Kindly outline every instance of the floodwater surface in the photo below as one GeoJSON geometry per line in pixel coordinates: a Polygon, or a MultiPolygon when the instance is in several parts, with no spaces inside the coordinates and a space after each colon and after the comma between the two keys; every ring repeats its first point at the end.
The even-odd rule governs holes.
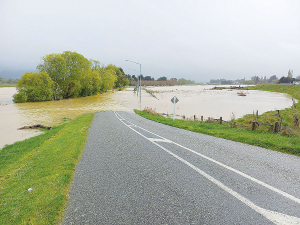
{"type": "Polygon", "coordinates": [[[259,114],[273,110],[281,110],[290,107],[292,104],[292,99],[289,95],[282,93],[271,92],[252,90],[225,89],[221,90],[211,90],[215,86],[209,85],[200,85],[196,86],[181,86],[159,87],[148,87],[147,89],[154,91],[154,94],[157,98],[157,103],[153,105],[157,112],[161,112],[171,114],[173,114],[174,108],[170,101],[175,95],[179,100],[175,108],[175,113],[179,115],[185,115],[187,119],[194,116],[198,117],[202,116],[206,118],[210,117],[215,118],[221,117],[225,120],[236,119],[242,117],[247,114],[251,114],[258,110],[259,114]],[[237,92],[242,92],[247,96],[239,96],[237,92]]]}
{"type": "Polygon", "coordinates": [[[14,104],[12,100],[13,96],[16,92],[16,88],[11,87],[5,88],[0,88],[0,150],[5,144],[10,144],[42,133],[36,130],[17,130],[23,126],[41,124],[47,126],[55,126],[86,113],[91,113],[108,110],[116,111],[121,110],[143,109],[148,106],[160,113],[173,114],[173,105],[170,99],[175,96],[180,100],[176,105],[176,114],[181,116],[184,115],[188,118],[194,115],[199,116],[218,118],[222,116],[224,120],[228,120],[233,117],[238,118],[257,110],[261,114],[267,111],[286,108],[292,105],[291,97],[285,94],[271,92],[253,91],[244,91],[246,95],[242,97],[237,95],[238,90],[211,90],[212,86],[202,86],[183,86],[161,87],[147,87],[147,89],[154,91],[154,97],[142,90],[142,101],[140,105],[139,96],[130,88],[124,90],[126,91],[108,92],[100,95],[100,97],[95,96],[57,101],[38,102],[30,103],[22,103],[14,104]]]}

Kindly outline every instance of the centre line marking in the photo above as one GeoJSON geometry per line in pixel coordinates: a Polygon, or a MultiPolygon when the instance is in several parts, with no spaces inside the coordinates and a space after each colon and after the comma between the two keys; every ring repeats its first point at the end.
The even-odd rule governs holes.
{"type": "MultiPolygon", "coordinates": [[[[283,196],[300,204],[300,199],[295,197],[295,196],[289,194],[266,183],[255,178],[238,170],[224,164],[220,162],[202,154],[186,147],[179,144],[173,141],[169,140],[169,141],[169,142],[174,144],[195,154],[210,161],[223,167],[240,175],[269,189],[283,196]]],[[[165,138],[154,133],[136,125],[135,126],[145,131],[162,139],[168,140],[168,139],[165,138]]],[[[134,124],[129,121],[127,121],[128,123],[132,124],[134,124]]],[[[118,114],[121,119],[122,117],[118,114]]],[[[144,136],[147,140],[148,138],[144,136]]]]}
{"type": "MultiPolygon", "coordinates": [[[[225,185],[221,182],[198,168],[184,159],[180,157],[164,147],[155,142],[153,138],[148,138],[130,126],[123,122],[124,118],[120,116],[117,112],[114,112],[119,121],[138,134],[148,140],[152,143],[165,151],[200,174],[225,191],[245,204],[255,211],[263,216],[272,222],[279,225],[289,224],[294,225],[300,225],[300,218],[288,215],[273,211],[262,208],[256,205],[251,201],[225,185]]],[[[206,158],[213,162],[215,162],[220,165],[235,172],[239,172],[239,174],[272,190],[300,204],[300,199],[297,198],[276,188],[269,185],[237,170],[236,170],[208,157],[203,157],[206,158]]],[[[168,140],[162,137],[136,125],[135,126],[159,137],[163,139],[168,140]]],[[[197,153],[183,146],[184,149],[197,153]]],[[[199,156],[205,156],[199,153],[198,153],[199,156]]],[[[177,144],[173,141],[169,141],[172,143],[177,144]]],[[[134,124],[128,121],[127,122],[134,124]]],[[[180,146],[182,145],[176,144],[180,146]]]]}

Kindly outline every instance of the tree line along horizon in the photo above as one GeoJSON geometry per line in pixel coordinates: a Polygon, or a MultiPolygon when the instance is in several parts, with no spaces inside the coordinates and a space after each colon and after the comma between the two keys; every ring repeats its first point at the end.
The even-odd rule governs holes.
{"type": "MultiPolygon", "coordinates": [[[[142,80],[142,85],[183,85],[194,84],[195,81],[182,78],[181,79],[171,78],[169,81],[166,76],[161,77],[156,80],[150,76],[136,75],[126,75],[121,67],[118,67],[112,64],[105,67],[100,65],[100,62],[96,60],[89,60],[77,52],[65,51],[62,54],[56,53],[49,54],[42,57],[42,62],[36,68],[38,72],[31,72],[23,74],[20,80],[18,80],[16,84],[17,92],[13,97],[14,103],[60,100],[70,98],[83,97],[105,92],[108,90],[115,88],[119,88],[130,85],[137,85],[139,78],[142,80]]],[[[256,84],[262,81],[267,83],[271,80],[278,80],[275,74],[267,82],[265,77],[260,79],[256,76],[251,78],[251,83],[248,82],[244,79],[241,80],[243,84],[256,84]]],[[[229,84],[234,84],[231,80],[220,79],[216,80],[211,80],[210,83],[229,84]]],[[[288,80],[292,79],[292,71],[289,69],[288,80]]],[[[10,80],[9,81],[12,85],[16,80],[10,80]]],[[[7,80],[3,78],[0,78],[0,82],[7,80]]]]}
{"type": "Polygon", "coordinates": [[[279,78],[275,75],[270,76],[270,78],[267,78],[267,76],[261,76],[263,77],[255,76],[251,77],[251,79],[250,80],[242,79],[233,80],[219,79],[211,79],[209,83],[212,84],[228,85],[237,84],[249,85],[264,84],[289,84],[300,81],[300,75],[295,78],[293,76],[293,70],[289,69],[288,72],[287,77],[283,76],[280,78],[279,78]]]}
{"type": "MultiPolygon", "coordinates": [[[[98,93],[102,93],[114,88],[119,88],[130,85],[128,84],[135,85],[140,77],[142,81],[152,81],[155,79],[150,76],[143,77],[143,75],[136,76],[126,75],[121,67],[118,67],[112,64],[105,67],[101,66],[99,61],[95,60],[89,60],[77,52],[65,51],[62,54],[54,53],[43,56],[42,61],[36,68],[38,72],[31,72],[23,74],[20,80],[18,80],[16,85],[17,93],[13,97],[14,103],[32,102],[58,100],[95,95],[98,93]]],[[[176,81],[176,84],[188,84],[195,82],[181,78],[178,82],[176,78],[172,78],[170,82],[176,81]]],[[[166,77],[161,77],[156,80],[164,85],[164,82],[171,84],[166,77]]]]}

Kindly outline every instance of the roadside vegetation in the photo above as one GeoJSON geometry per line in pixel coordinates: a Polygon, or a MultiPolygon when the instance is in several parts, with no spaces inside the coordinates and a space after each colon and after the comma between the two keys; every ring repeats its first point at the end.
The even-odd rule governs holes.
{"type": "Polygon", "coordinates": [[[276,134],[267,132],[253,131],[241,128],[233,128],[232,126],[224,124],[220,125],[220,124],[195,121],[183,120],[176,119],[168,118],[158,114],[154,114],[150,112],[144,111],[134,110],[137,114],[151,120],[171,126],[195,132],[209,135],[252,145],[266,148],[278,151],[296,155],[300,156],[300,146],[299,137],[291,136],[283,136],[276,134]]]}
{"type": "Polygon", "coordinates": [[[61,54],[50,54],[42,57],[42,63],[37,66],[38,72],[25,73],[18,82],[16,86],[18,93],[14,97],[13,101],[17,103],[56,100],[88,96],[103,92],[113,88],[119,88],[128,85],[129,81],[122,68],[116,66],[111,64],[105,67],[101,66],[99,61],[86,59],[83,55],[75,52],[66,51],[61,54]]]}
{"type": "MultiPolygon", "coordinates": [[[[270,111],[258,116],[258,120],[265,123],[273,123],[277,121],[282,120],[282,125],[292,129],[282,131],[281,134],[286,135],[299,135],[299,124],[298,127],[295,123],[295,119],[300,116],[300,85],[291,85],[269,84],[259,84],[255,86],[248,87],[249,90],[260,90],[265,91],[285,93],[290,95],[293,99],[298,100],[298,102],[294,101],[295,104],[289,108],[283,109],[285,110],[280,110],[280,115],[278,115],[278,111],[270,111]]],[[[242,118],[237,120],[237,123],[244,124],[249,124],[250,121],[254,119],[254,115],[247,115],[242,118]]]]}
{"type": "MultiPolygon", "coordinates": [[[[242,118],[235,120],[234,118],[228,123],[216,124],[219,122],[215,120],[199,121],[183,120],[167,118],[151,110],[145,111],[141,111],[135,110],[136,113],[148,119],[175,127],[222,138],[274,150],[300,156],[299,125],[295,124],[296,116],[300,114],[300,100],[291,107],[284,110],[280,110],[280,114],[276,111],[270,111],[258,116],[258,121],[264,123],[273,124],[277,121],[282,121],[282,125],[283,129],[276,133],[267,126],[260,125],[257,129],[253,130],[251,129],[251,125],[256,119],[256,115],[246,115],[242,118]]],[[[254,90],[272,91],[290,94],[295,99],[300,99],[300,85],[290,85],[264,84],[246,88],[254,90]]]]}
{"type": "Polygon", "coordinates": [[[77,119],[53,128],[52,130],[45,130],[45,133],[29,139],[9,145],[0,150],[0,224],[57,224],[63,212],[65,204],[68,198],[68,192],[73,176],[76,164],[80,161],[81,154],[84,148],[91,123],[93,118],[93,114],[85,114],[77,119]]]}

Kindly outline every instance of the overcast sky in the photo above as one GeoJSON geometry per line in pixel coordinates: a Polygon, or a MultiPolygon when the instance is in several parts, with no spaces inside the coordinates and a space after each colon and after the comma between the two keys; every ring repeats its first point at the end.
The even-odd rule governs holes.
{"type": "Polygon", "coordinates": [[[286,76],[289,69],[294,70],[294,77],[300,76],[300,0],[167,0],[45,0],[0,0],[0,70],[34,70],[41,61],[42,56],[52,53],[61,53],[65,51],[73,51],[81,54],[89,59],[99,60],[103,65],[114,64],[123,68],[125,73],[136,74],[135,70],[139,70],[139,65],[125,61],[126,59],[141,63],[143,75],[158,78],[162,76],[191,79],[199,82],[203,82],[218,78],[233,79],[249,79],[253,76],[286,76]]]}

